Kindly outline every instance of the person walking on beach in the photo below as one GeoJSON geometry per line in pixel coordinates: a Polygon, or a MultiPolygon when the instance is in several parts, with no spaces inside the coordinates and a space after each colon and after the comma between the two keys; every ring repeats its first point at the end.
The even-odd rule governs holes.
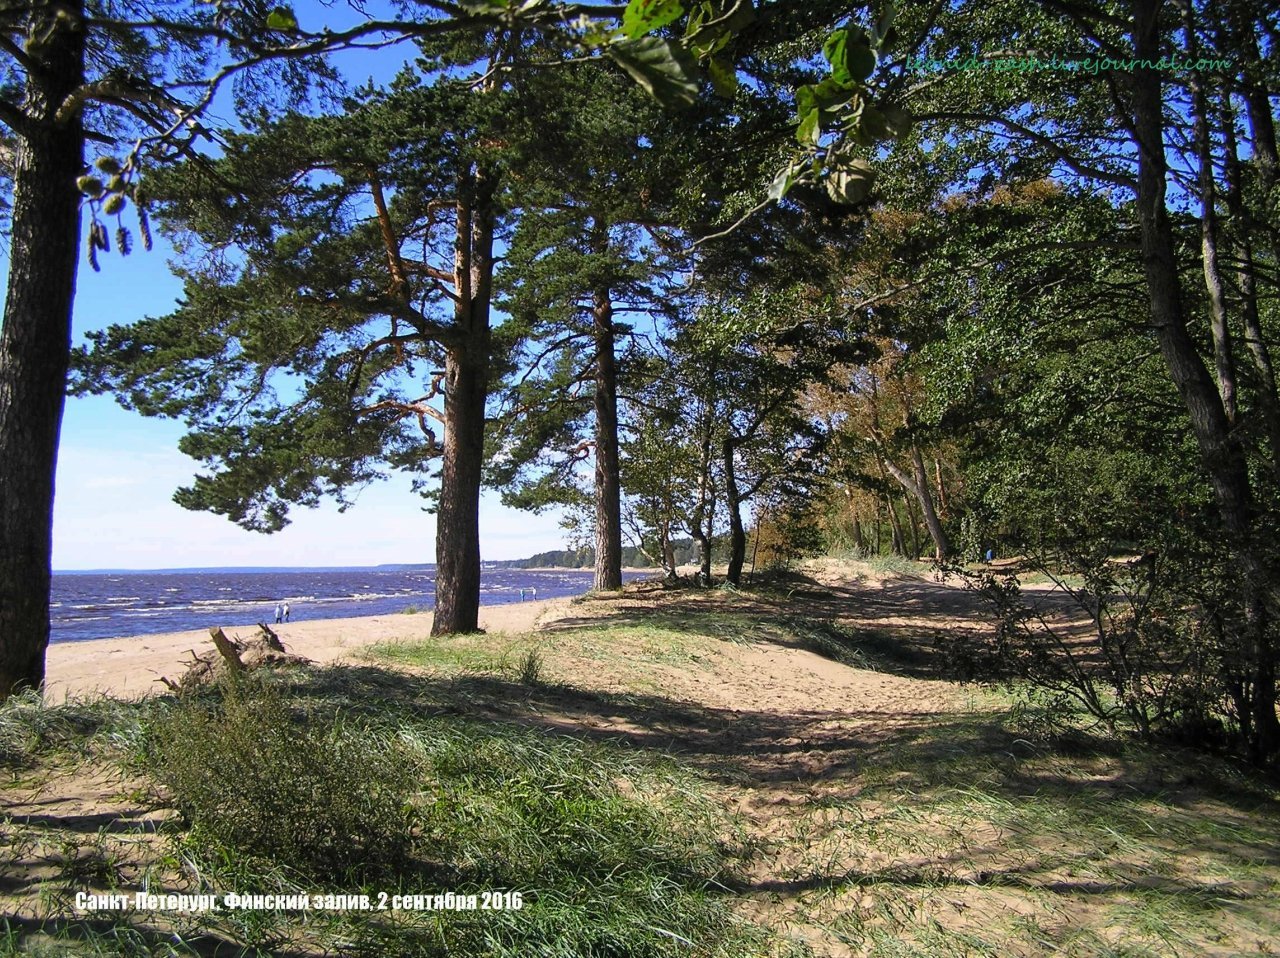
{"type": "Polygon", "coordinates": [[[275,616],[274,620],[275,624],[280,624],[282,621],[284,612],[283,607],[280,603],[277,603],[275,610],[275,616]]]}
{"type": "Polygon", "coordinates": [[[287,601],[283,603],[282,612],[283,610],[283,619],[286,624],[289,620],[290,614],[290,606],[287,601]]]}
{"type": "Polygon", "coordinates": [[[526,592],[528,591],[523,586],[520,590],[520,601],[523,602],[526,600],[526,592]]]}

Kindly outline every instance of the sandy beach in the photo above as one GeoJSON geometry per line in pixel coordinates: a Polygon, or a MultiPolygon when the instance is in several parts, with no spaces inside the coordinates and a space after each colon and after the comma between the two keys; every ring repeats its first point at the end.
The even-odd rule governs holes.
{"type": "MultiPolygon", "coordinates": [[[[108,694],[124,698],[135,698],[164,691],[160,676],[177,679],[184,671],[192,650],[202,652],[212,647],[206,630],[197,630],[75,642],[50,644],[47,655],[46,701],[58,703],[72,696],[108,694]]],[[[411,615],[401,614],[294,622],[273,626],[289,651],[323,664],[356,659],[361,648],[382,642],[426,638],[431,631],[430,613],[411,615]]],[[[572,598],[484,606],[480,610],[480,628],[493,633],[517,633],[534,629],[543,622],[564,616],[572,598]]],[[[252,627],[226,628],[227,636],[249,638],[257,631],[252,627]]]]}

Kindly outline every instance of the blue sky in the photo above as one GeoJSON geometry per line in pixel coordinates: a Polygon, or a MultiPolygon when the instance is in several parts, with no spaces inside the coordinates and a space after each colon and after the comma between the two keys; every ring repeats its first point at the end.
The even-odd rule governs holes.
{"type": "MultiPolygon", "coordinates": [[[[435,561],[435,518],[422,511],[422,500],[411,492],[408,478],[397,478],[365,488],[354,506],[342,514],[332,505],[294,511],[292,524],[273,536],[244,531],[223,517],[184,510],[170,500],[175,489],[190,482],[199,465],[176,450],[182,423],[145,418],[119,408],[110,397],[68,398],[62,431],[53,535],[55,569],[292,565],[364,565],[435,561]]],[[[114,252],[100,257],[102,272],[97,274],[81,259],[72,341],[81,344],[85,332],[170,311],[182,287],[166,266],[170,251],[158,235],[155,251],[147,253],[138,248],[127,259],[114,252]]],[[[504,508],[495,493],[485,493],[480,514],[482,555],[485,560],[518,558],[564,545],[558,514],[534,515],[504,508]]],[[[348,57],[340,66],[354,84],[372,75],[381,81],[392,76],[413,48],[401,45],[396,50],[348,57]]],[[[306,27],[316,27],[309,14],[318,11],[310,4],[297,5],[306,27]]],[[[8,275],[8,249],[0,250],[0,275],[8,275]]],[[[334,13],[343,9],[339,4],[322,16],[336,28],[334,13]]]]}

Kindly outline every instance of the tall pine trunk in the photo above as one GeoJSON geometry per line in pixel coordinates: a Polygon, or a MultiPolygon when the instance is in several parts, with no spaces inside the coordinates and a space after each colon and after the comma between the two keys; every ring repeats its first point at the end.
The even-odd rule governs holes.
{"type": "Polygon", "coordinates": [[[595,473],[594,482],[595,504],[595,563],[594,586],[595,590],[616,590],[622,588],[621,504],[617,396],[617,373],[612,301],[608,290],[597,290],[593,297],[593,330],[595,350],[595,473]]]}
{"type": "MultiPolygon", "coordinates": [[[[1210,479],[1226,539],[1237,567],[1244,620],[1240,642],[1240,667],[1249,691],[1241,700],[1241,720],[1250,757],[1256,762],[1267,761],[1280,747],[1280,726],[1276,713],[1276,664],[1270,636],[1266,600],[1268,578],[1255,541],[1252,493],[1244,452],[1231,430],[1219,393],[1189,334],[1181,295],[1173,236],[1165,204],[1167,170],[1164,151],[1161,75],[1155,70],[1139,70],[1131,74],[1135,134],[1138,150],[1137,206],[1143,263],[1153,326],[1167,368],[1182,397],[1210,479]]],[[[1136,58],[1159,60],[1161,0],[1135,0],[1133,35],[1136,58]]]]}
{"type": "Polygon", "coordinates": [[[12,232],[7,297],[0,337],[0,699],[24,687],[42,687],[49,630],[54,483],[60,426],[63,414],[80,231],[80,197],[74,184],[83,167],[83,135],[79,115],[56,124],[53,118],[58,107],[83,81],[84,51],[80,2],[69,0],[58,8],[67,19],[56,19],[50,6],[34,13],[31,34],[42,39],[28,44],[25,54],[31,60],[22,109],[25,121],[14,133],[12,232]]]}
{"type": "Polygon", "coordinates": [[[446,345],[444,450],[436,546],[436,597],[432,635],[477,632],[481,566],[478,515],[484,456],[484,436],[490,360],[490,304],[492,292],[494,215],[492,206],[493,182],[481,170],[463,178],[459,192],[455,260],[455,337],[446,345]]]}

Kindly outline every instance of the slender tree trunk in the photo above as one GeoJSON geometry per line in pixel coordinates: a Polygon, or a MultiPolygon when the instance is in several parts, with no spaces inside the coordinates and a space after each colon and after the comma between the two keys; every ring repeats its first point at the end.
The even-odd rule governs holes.
{"type": "MultiPolygon", "coordinates": [[[[912,466],[914,478],[885,457],[883,466],[914,498],[921,508],[926,527],[935,546],[935,556],[938,561],[945,559],[951,552],[951,545],[935,509],[922,456],[917,446],[912,443],[912,466]]],[[[912,515],[913,527],[914,534],[914,515],[912,515]]]]}
{"type": "Polygon", "coordinates": [[[484,458],[484,437],[490,357],[490,305],[492,289],[494,214],[492,206],[493,182],[481,171],[463,179],[458,205],[455,265],[458,299],[455,305],[456,339],[448,345],[446,357],[444,449],[436,547],[436,598],[432,635],[476,632],[478,627],[481,568],[478,513],[484,458]]]}
{"type": "Polygon", "coordinates": [[[950,506],[946,486],[944,482],[940,459],[934,458],[934,468],[938,493],[938,507],[941,514],[950,514],[950,506]]]}
{"type": "MultiPolygon", "coordinates": [[[[1130,74],[1138,155],[1137,205],[1144,269],[1154,330],[1169,372],[1182,397],[1213,488],[1221,519],[1240,574],[1240,588],[1244,618],[1241,654],[1251,687],[1246,720],[1251,730],[1247,744],[1252,760],[1260,763],[1270,758],[1280,746],[1280,726],[1276,713],[1276,662],[1270,639],[1266,604],[1267,576],[1254,541],[1251,488],[1244,453],[1232,432],[1218,392],[1188,333],[1179,285],[1172,231],[1165,206],[1166,164],[1164,152],[1161,75],[1155,70],[1138,70],[1130,74]]],[[[1136,59],[1160,59],[1160,0],[1134,0],[1133,36],[1136,59]]]]}
{"type": "Polygon", "coordinates": [[[670,525],[664,522],[661,528],[662,541],[661,545],[665,578],[670,581],[674,581],[677,577],[674,545],[671,540],[670,525]]]}
{"type": "Polygon", "coordinates": [[[921,546],[919,532],[919,524],[912,498],[905,495],[902,498],[907,515],[910,534],[911,546],[910,557],[914,560],[918,560],[921,553],[921,546]]]}
{"type": "MultiPolygon", "coordinates": [[[[1280,149],[1277,145],[1276,123],[1271,108],[1266,72],[1268,68],[1259,47],[1256,17],[1260,16],[1261,8],[1246,0],[1240,3],[1228,3],[1236,43],[1231,44],[1242,49],[1244,55],[1242,92],[1249,121],[1254,158],[1260,186],[1259,195],[1272,197],[1280,179],[1280,149]]],[[[1271,217],[1264,217],[1260,224],[1269,236],[1270,244],[1276,262],[1280,262],[1280,228],[1271,217]]]]}
{"type": "Polygon", "coordinates": [[[896,554],[904,557],[908,555],[900,519],[896,511],[896,507],[891,497],[885,494],[885,504],[889,518],[892,542],[892,551],[896,554]]]}
{"type": "Polygon", "coordinates": [[[712,403],[703,403],[699,455],[699,494],[691,524],[691,533],[698,545],[700,566],[699,581],[704,587],[711,583],[711,543],[715,508],[712,475],[712,438],[714,409],[712,403]]]}
{"type": "Polygon", "coordinates": [[[1262,329],[1255,274],[1253,236],[1255,226],[1250,211],[1243,200],[1241,166],[1235,129],[1236,118],[1229,93],[1224,92],[1221,99],[1222,122],[1225,144],[1225,195],[1229,214],[1237,236],[1237,261],[1236,278],[1240,293],[1244,332],[1244,342],[1258,376],[1258,397],[1269,440],[1273,474],[1280,479],[1280,395],[1268,344],[1262,329]]]}
{"type": "Polygon", "coordinates": [[[698,581],[703,587],[711,584],[711,567],[712,563],[711,548],[711,533],[709,529],[699,525],[692,535],[698,547],[699,563],[698,581]]]}
{"type": "Polygon", "coordinates": [[[14,133],[12,226],[7,296],[0,338],[0,699],[23,688],[43,686],[49,629],[54,481],[70,351],[71,318],[79,251],[80,199],[74,180],[83,170],[83,135],[79,116],[57,125],[52,119],[57,107],[83,81],[84,37],[79,21],[83,8],[79,0],[69,0],[55,9],[67,19],[55,19],[53,5],[34,13],[31,33],[44,39],[27,45],[26,54],[32,61],[22,109],[27,122],[14,133]]]}
{"type": "Polygon", "coordinates": [[[594,586],[595,590],[617,590],[622,588],[622,570],[620,467],[617,398],[617,374],[612,302],[608,289],[595,291],[593,298],[593,326],[596,370],[594,395],[595,411],[595,470],[594,483],[595,505],[595,563],[594,586]]]}
{"type": "Polygon", "coordinates": [[[922,456],[918,446],[912,443],[912,454],[918,497],[923,517],[930,536],[935,546],[935,557],[939,562],[945,559],[951,552],[951,545],[939,518],[930,490],[929,482],[922,456]]]}
{"type": "Polygon", "coordinates": [[[735,586],[739,586],[746,553],[746,533],[741,516],[741,503],[734,462],[735,442],[727,437],[722,444],[722,452],[727,510],[730,524],[730,552],[726,580],[735,586]]]}
{"type": "MultiPolygon", "coordinates": [[[[1216,205],[1216,189],[1209,129],[1208,104],[1204,89],[1203,75],[1198,71],[1192,71],[1189,78],[1192,95],[1193,131],[1199,168],[1197,182],[1201,205],[1201,241],[1203,274],[1208,295],[1218,388],[1228,422],[1234,424],[1237,418],[1236,382],[1232,344],[1228,323],[1225,292],[1218,256],[1219,229],[1216,205]]],[[[1198,59],[1198,43],[1189,4],[1183,3],[1184,32],[1189,58],[1198,59]]]]}

